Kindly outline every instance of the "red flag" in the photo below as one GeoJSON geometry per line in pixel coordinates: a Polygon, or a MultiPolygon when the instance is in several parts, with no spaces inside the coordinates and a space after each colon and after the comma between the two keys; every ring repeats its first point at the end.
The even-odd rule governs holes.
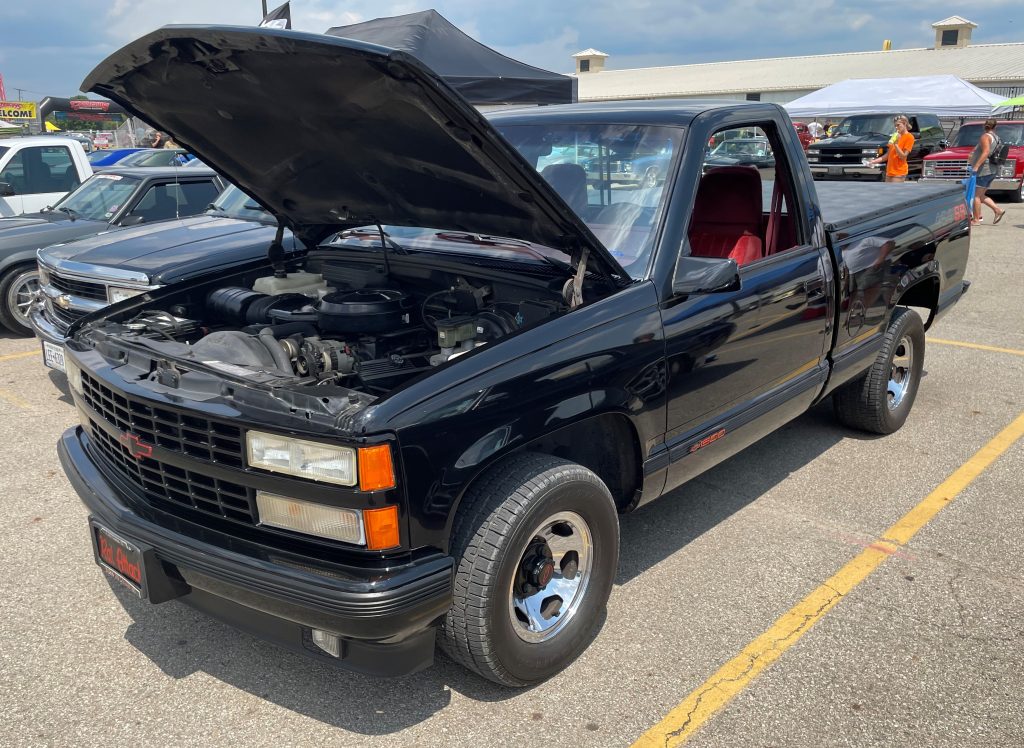
{"type": "Polygon", "coordinates": [[[4,86],[3,77],[0,73],[0,101],[6,101],[6,94],[4,86]]]}

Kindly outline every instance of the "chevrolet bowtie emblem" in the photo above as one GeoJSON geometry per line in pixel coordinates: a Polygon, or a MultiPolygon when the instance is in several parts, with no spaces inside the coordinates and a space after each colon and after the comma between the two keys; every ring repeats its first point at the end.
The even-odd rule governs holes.
{"type": "Polygon", "coordinates": [[[128,432],[124,432],[119,436],[118,441],[128,452],[134,459],[138,460],[151,457],[153,450],[152,446],[142,441],[139,436],[128,432]]]}

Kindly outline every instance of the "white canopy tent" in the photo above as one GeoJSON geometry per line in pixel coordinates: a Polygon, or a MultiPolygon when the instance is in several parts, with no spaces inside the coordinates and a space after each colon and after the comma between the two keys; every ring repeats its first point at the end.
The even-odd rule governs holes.
{"type": "Polygon", "coordinates": [[[783,105],[793,119],[821,116],[845,116],[885,112],[904,112],[908,114],[932,114],[942,117],[986,117],[1010,109],[995,106],[1006,97],[988,92],[952,75],[844,80],[783,105]]]}

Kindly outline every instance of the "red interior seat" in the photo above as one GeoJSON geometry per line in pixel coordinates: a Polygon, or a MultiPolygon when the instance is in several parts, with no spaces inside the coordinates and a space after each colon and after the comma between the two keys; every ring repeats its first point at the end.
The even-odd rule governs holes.
{"type": "Polygon", "coordinates": [[[728,258],[734,259],[739,266],[761,259],[763,248],[761,236],[762,212],[762,185],[759,172],[755,169],[743,166],[727,166],[710,169],[702,178],[699,184],[689,231],[689,240],[692,256],[728,258]]]}

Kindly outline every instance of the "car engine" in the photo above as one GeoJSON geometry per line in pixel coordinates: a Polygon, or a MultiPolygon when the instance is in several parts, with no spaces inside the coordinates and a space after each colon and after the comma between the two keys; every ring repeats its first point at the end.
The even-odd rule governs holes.
{"type": "Polygon", "coordinates": [[[174,363],[157,367],[151,376],[165,386],[177,386],[190,361],[245,380],[312,385],[337,385],[380,396],[410,379],[520,329],[560,313],[566,305],[544,293],[520,294],[461,276],[446,277],[444,288],[426,288],[422,278],[404,285],[390,277],[385,285],[377,273],[349,274],[326,281],[320,274],[301,273],[314,279],[300,291],[265,293],[255,289],[275,286],[272,278],[257,278],[253,284],[222,286],[157,309],[146,308],[120,323],[104,327],[120,341],[139,344],[174,363]]]}

